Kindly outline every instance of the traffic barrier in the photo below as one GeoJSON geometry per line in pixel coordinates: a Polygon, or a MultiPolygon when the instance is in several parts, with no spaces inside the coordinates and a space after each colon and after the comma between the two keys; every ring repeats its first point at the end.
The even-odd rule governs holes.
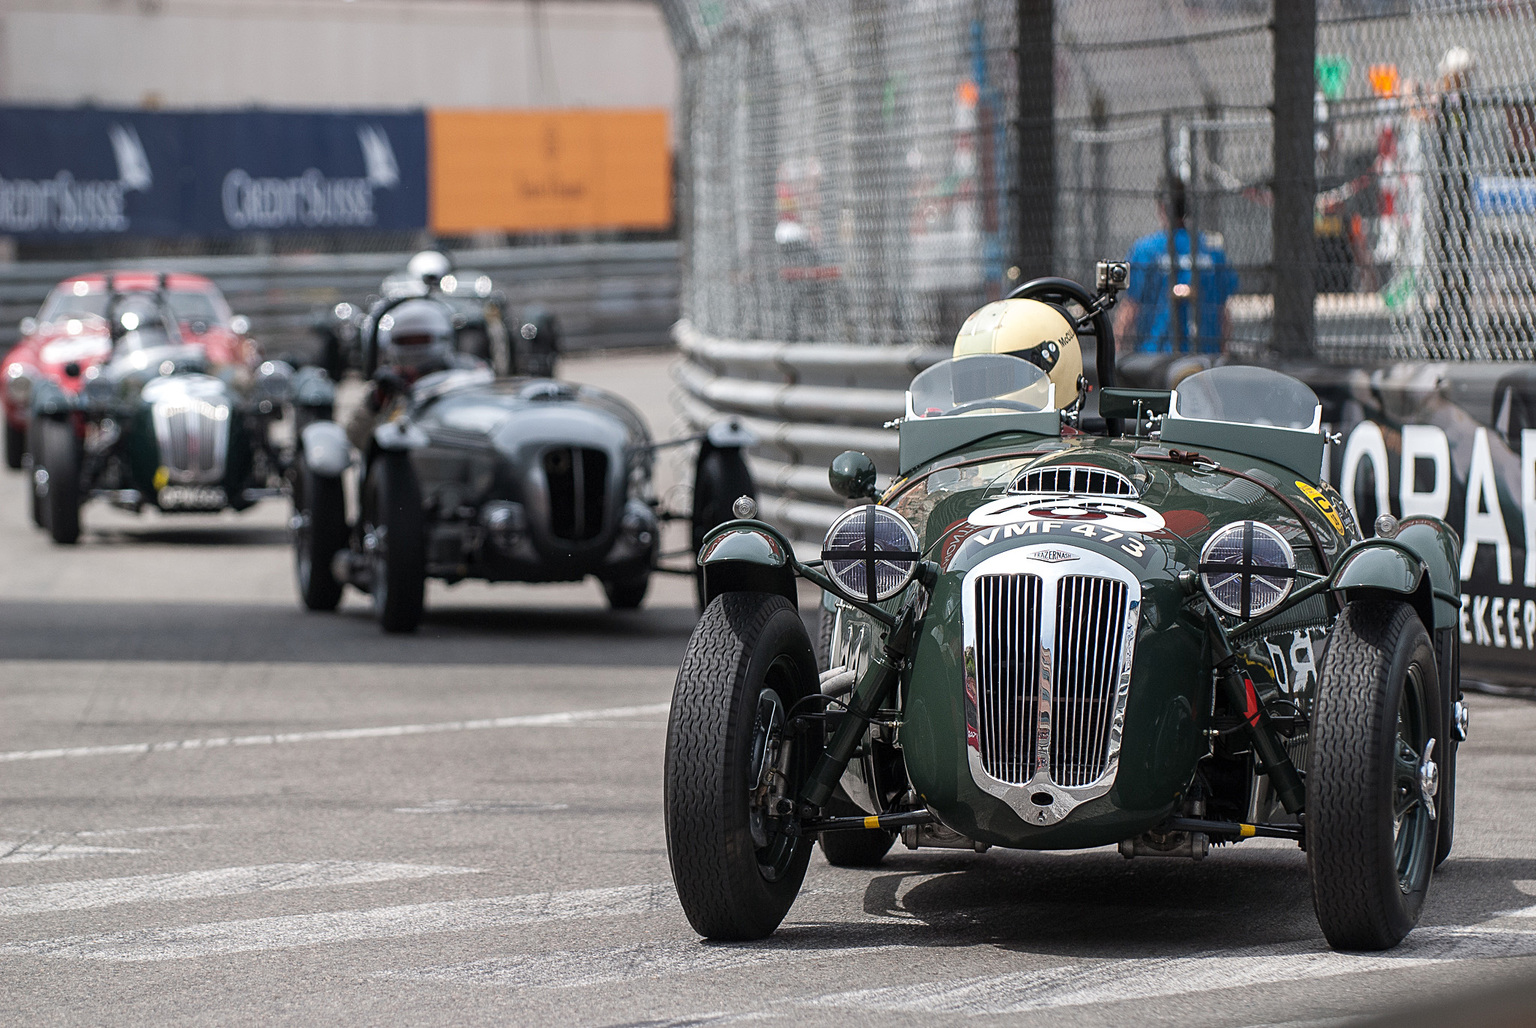
{"type": "MultiPolygon", "coordinates": [[[[535,302],[553,311],[559,319],[564,347],[569,350],[666,345],[678,311],[678,243],[658,241],[465,250],[452,252],[457,267],[485,272],[506,295],[513,310],[535,302]]],[[[91,270],[142,269],[188,272],[207,276],[224,291],[234,311],[250,318],[252,335],[274,356],[307,346],[313,314],[340,302],[360,303],[377,292],[383,277],[404,267],[409,253],[229,256],[17,263],[0,267],[0,353],[16,343],[20,318],[36,314],[49,289],[63,278],[91,270]]]]}

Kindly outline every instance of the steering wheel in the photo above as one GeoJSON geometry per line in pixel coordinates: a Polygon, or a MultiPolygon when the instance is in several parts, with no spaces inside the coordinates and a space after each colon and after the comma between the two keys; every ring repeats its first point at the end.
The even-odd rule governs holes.
{"type": "Polygon", "coordinates": [[[1027,413],[1039,413],[1038,407],[1017,401],[995,398],[965,404],[944,412],[941,416],[949,416],[967,413],[978,410],[989,409],[1000,409],[1015,410],[1027,413]]]}
{"type": "MultiPolygon", "coordinates": [[[[1098,298],[1077,282],[1061,277],[1040,277],[1024,283],[1008,293],[1007,299],[1021,298],[1038,300],[1064,307],[1071,302],[1091,313],[1089,317],[1090,329],[1078,327],[1074,318],[1074,328],[1081,334],[1086,332],[1095,336],[1096,346],[1095,375],[1099,389],[1115,385],[1115,361],[1116,347],[1112,320],[1107,309],[1097,309],[1098,298]]],[[[1112,437],[1120,432],[1119,419],[1105,419],[1106,430],[1112,437]]]]}

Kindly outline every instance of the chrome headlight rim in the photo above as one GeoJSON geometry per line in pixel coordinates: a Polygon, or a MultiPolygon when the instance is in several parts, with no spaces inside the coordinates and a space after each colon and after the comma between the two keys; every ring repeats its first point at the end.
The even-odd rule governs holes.
{"type": "Polygon", "coordinates": [[[822,550],[822,570],[840,594],[851,600],[873,604],[883,602],[901,593],[915,578],[921,558],[920,543],[915,529],[903,516],[891,508],[876,504],[866,504],[848,510],[833,521],[824,539],[822,550]],[[900,534],[901,548],[877,548],[876,523],[882,523],[900,534]],[[863,525],[862,540],[850,547],[845,531],[856,522],[863,525]],[[880,586],[878,571],[895,570],[897,577],[880,586]],[[859,589],[849,576],[861,569],[864,587],[859,589]]]}
{"type": "Polygon", "coordinates": [[[1227,524],[1211,534],[1202,548],[1198,570],[1201,586],[1208,600],[1222,613],[1245,621],[1267,613],[1284,603],[1294,589],[1297,576],[1295,551],[1276,529],[1260,521],[1244,520],[1227,524]],[[1272,544],[1284,564],[1254,563],[1254,548],[1256,538],[1272,544]],[[1231,543],[1233,536],[1239,536],[1239,562],[1211,560],[1214,551],[1231,543]],[[1235,602],[1229,592],[1235,579],[1239,592],[1235,602]],[[1255,592],[1263,592],[1262,596],[1255,598],[1255,592]]]}

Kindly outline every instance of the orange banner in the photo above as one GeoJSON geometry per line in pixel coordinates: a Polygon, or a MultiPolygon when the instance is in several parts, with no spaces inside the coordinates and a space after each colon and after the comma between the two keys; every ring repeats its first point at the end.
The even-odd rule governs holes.
{"type": "Polygon", "coordinates": [[[665,110],[486,111],[433,109],[427,112],[430,224],[434,233],[449,235],[486,231],[555,231],[601,229],[661,229],[672,222],[671,169],[665,110]]]}

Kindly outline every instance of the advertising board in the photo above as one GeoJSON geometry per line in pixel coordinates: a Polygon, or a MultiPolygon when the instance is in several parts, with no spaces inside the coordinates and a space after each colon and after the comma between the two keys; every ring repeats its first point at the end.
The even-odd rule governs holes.
{"type": "Polygon", "coordinates": [[[1465,675],[1497,684],[1536,687],[1536,367],[1514,364],[1407,363],[1384,368],[1305,375],[1324,402],[1325,417],[1341,438],[1325,458],[1325,466],[1367,533],[1379,512],[1398,516],[1429,515],[1446,519],[1460,534],[1461,634],[1465,675]]]}
{"type": "Polygon", "coordinates": [[[419,228],[425,225],[427,185],[424,115],[420,113],[350,112],[154,112],[93,109],[0,108],[0,234],[23,236],[184,235],[214,236],[240,232],[419,228]]]}
{"type": "Polygon", "coordinates": [[[435,233],[450,235],[482,231],[575,231],[600,228],[663,229],[671,225],[671,171],[666,110],[485,111],[433,109],[426,116],[432,174],[430,226],[435,233]]]}

